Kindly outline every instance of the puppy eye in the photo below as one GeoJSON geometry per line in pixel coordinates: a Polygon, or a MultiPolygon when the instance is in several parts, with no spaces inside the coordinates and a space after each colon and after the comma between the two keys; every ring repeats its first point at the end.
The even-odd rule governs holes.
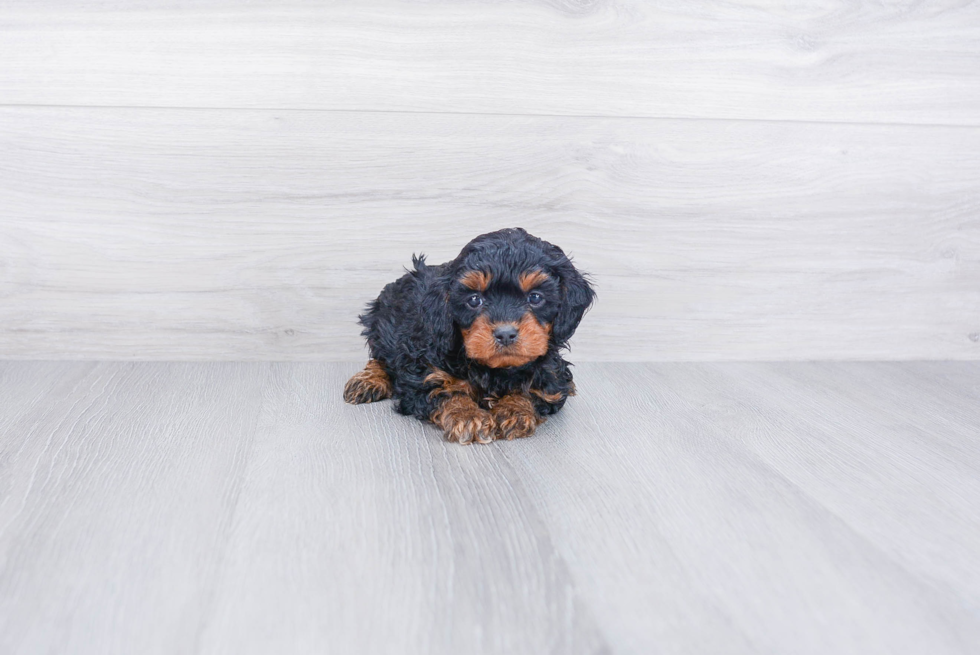
{"type": "Polygon", "coordinates": [[[540,305],[544,302],[544,298],[542,294],[538,292],[534,291],[528,294],[528,301],[531,305],[536,306],[540,305]]]}
{"type": "Polygon", "coordinates": [[[475,309],[480,307],[483,303],[483,298],[477,294],[473,294],[467,298],[466,302],[469,307],[475,309]]]}

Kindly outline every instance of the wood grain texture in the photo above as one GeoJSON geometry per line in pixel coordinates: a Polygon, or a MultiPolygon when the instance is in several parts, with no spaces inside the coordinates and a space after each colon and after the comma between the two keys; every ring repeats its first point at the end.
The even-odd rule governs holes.
{"type": "Polygon", "coordinates": [[[276,365],[259,422],[259,435],[241,494],[209,623],[202,632],[201,652],[234,654],[250,652],[427,653],[603,653],[604,638],[575,592],[574,582],[538,516],[531,511],[522,482],[493,449],[449,448],[436,428],[393,414],[390,403],[355,407],[340,403],[342,386],[356,366],[276,365]]]}
{"type": "Polygon", "coordinates": [[[7,108],[0,115],[0,351],[6,358],[218,359],[344,360],[365,356],[355,316],[422,251],[435,263],[451,259],[472,236],[517,224],[564,247],[598,282],[599,301],[573,341],[575,360],[820,359],[980,359],[980,129],[962,128],[668,120],[249,111],[7,108]]]}
{"type": "Polygon", "coordinates": [[[843,363],[583,364],[575,369],[580,393],[531,439],[465,447],[443,442],[436,428],[393,413],[390,402],[354,407],[341,403],[341,385],[358,364],[4,363],[0,366],[0,649],[5,653],[266,653],[270,652],[567,653],[723,652],[728,653],[974,653],[980,645],[980,628],[973,610],[980,600],[980,452],[975,437],[980,420],[978,363],[843,363]]]}
{"type": "Polygon", "coordinates": [[[161,0],[138,2],[6,1],[0,4],[0,102],[7,104],[285,108],[486,113],[736,118],[980,125],[980,5],[974,2],[837,2],[832,0],[798,3],[568,0],[529,2],[229,2],[225,0],[178,4],[161,0]]]}
{"type": "Polygon", "coordinates": [[[980,646],[980,627],[973,610],[980,595],[980,512],[980,467],[975,440],[980,419],[975,396],[980,373],[975,364],[681,364],[581,365],[575,369],[584,391],[561,417],[562,437],[547,444],[520,443],[503,453],[517,469],[576,579],[615,648],[628,652],[651,652],[681,629],[689,637],[676,652],[970,652],[980,646]],[[920,381],[922,371],[958,371],[955,382],[920,381]]]}
{"type": "Polygon", "coordinates": [[[4,401],[0,458],[0,651],[7,653],[67,652],[182,653],[194,651],[201,617],[206,617],[241,485],[241,470],[254,435],[260,388],[265,387],[266,365],[211,364],[180,368],[164,364],[3,364],[0,387],[4,401]],[[8,393],[55,382],[52,389],[36,401],[7,404],[8,393]]]}

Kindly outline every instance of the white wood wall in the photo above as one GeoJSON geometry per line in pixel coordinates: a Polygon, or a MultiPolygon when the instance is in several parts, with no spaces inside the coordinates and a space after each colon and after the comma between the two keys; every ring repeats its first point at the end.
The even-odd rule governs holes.
{"type": "Polygon", "coordinates": [[[420,251],[442,262],[478,233],[516,224],[564,247],[598,282],[599,302],[574,339],[572,360],[797,359],[980,359],[980,2],[729,2],[554,0],[542,2],[232,2],[0,0],[0,356],[7,358],[228,359],[339,360],[365,356],[355,316],[420,251]]]}

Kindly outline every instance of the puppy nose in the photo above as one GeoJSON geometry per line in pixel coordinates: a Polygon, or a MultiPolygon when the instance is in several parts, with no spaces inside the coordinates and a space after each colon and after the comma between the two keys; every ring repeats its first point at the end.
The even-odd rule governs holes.
{"type": "Polygon", "coordinates": [[[494,328],[493,335],[498,344],[505,346],[510,345],[516,341],[518,336],[518,331],[516,327],[512,325],[505,325],[494,328]]]}

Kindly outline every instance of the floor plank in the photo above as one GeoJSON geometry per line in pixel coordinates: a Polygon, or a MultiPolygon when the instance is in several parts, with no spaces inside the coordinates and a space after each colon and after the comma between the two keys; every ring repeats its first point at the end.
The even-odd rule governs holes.
{"type": "Polygon", "coordinates": [[[241,498],[216,595],[214,614],[201,640],[201,653],[298,652],[379,653],[601,653],[603,641],[590,614],[575,595],[573,582],[526,497],[522,482],[496,449],[448,448],[436,430],[393,413],[388,403],[365,407],[344,406],[338,399],[344,382],[359,366],[276,365],[241,498]]]}
{"type": "MultiPolygon", "coordinates": [[[[674,364],[618,365],[615,375],[598,363],[576,366],[581,394],[563,417],[561,438],[548,445],[522,442],[505,452],[526,480],[585,597],[590,600],[613,645],[627,652],[647,652],[668,644],[668,652],[968,652],[980,642],[974,614],[980,519],[975,510],[980,491],[978,475],[932,452],[928,444],[903,452],[891,443],[909,436],[909,427],[893,423],[887,413],[861,410],[815,384],[786,390],[789,382],[767,364],[674,364]],[[968,572],[957,585],[948,575],[960,565],[968,572]]],[[[848,364],[830,373],[817,364],[785,364],[783,369],[831,385],[870,364],[848,364]]],[[[924,416],[920,424],[942,429],[943,415],[924,416]]],[[[971,425],[980,425],[980,411],[974,406],[971,425]]],[[[888,377],[877,375],[876,385],[886,387],[888,377]]],[[[974,437],[953,432],[960,441],[974,437]]]]}
{"type": "Polygon", "coordinates": [[[0,102],[7,104],[277,108],[797,120],[980,125],[980,7],[974,2],[893,3],[820,1],[777,5],[749,1],[694,3],[661,0],[501,2],[263,2],[235,3],[219,0],[176,5],[162,0],[65,2],[56,0],[29,3],[8,0],[0,4],[0,102]]]}
{"type": "MultiPolygon", "coordinates": [[[[255,429],[255,402],[267,365],[214,364],[181,367],[168,364],[3,364],[4,376],[27,377],[35,385],[57,382],[41,403],[32,404],[16,421],[0,423],[0,477],[3,493],[0,499],[0,651],[7,653],[191,653],[203,613],[207,609],[240,486],[240,476],[255,429]]],[[[20,410],[4,401],[3,415],[20,410]]]]}
{"type": "Polygon", "coordinates": [[[242,360],[352,360],[365,353],[355,316],[421,251],[436,263],[451,259],[474,235],[520,224],[566,249],[598,284],[599,300],[574,339],[576,360],[673,360],[822,359],[980,359],[980,186],[980,129],[739,122],[348,113],[0,108],[0,255],[0,350],[7,358],[242,360]]]}
{"type": "Polygon", "coordinates": [[[980,644],[975,609],[980,597],[980,454],[976,446],[980,365],[966,362],[580,364],[575,370],[579,393],[530,440],[467,447],[444,443],[434,428],[394,414],[389,403],[355,407],[342,404],[340,386],[357,364],[229,364],[4,362],[0,369],[0,649],[5,653],[487,652],[973,653],[980,644]]]}

